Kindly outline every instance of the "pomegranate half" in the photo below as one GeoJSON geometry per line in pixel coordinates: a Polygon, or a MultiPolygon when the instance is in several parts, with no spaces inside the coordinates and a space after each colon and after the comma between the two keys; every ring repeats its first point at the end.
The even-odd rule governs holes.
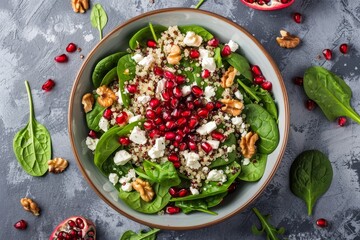
{"type": "Polygon", "coordinates": [[[63,221],[55,228],[50,237],[49,240],[60,240],[64,239],[75,240],[95,240],[96,238],[96,231],[95,226],[93,222],[83,217],[79,216],[73,216],[69,218],[68,218],[63,221]]]}
{"type": "Polygon", "coordinates": [[[267,11],[278,10],[289,7],[291,5],[296,1],[294,0],[240,0],[243,4],[251,8],[258,10],[267,11]]]}

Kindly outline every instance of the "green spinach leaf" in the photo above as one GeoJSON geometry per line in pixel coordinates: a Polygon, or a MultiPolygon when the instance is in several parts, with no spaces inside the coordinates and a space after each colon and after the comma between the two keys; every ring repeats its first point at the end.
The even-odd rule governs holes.
{"type": "Polygon", "coordinates": [[[30,88],[29,83],[25,80],[25,84],[28,96],[30,112],[29,115],[29,121],[25,128],[21,130],[14,136],[13,143],[13,149],[16,157],[18,161],[22,167],[29,175],[36,176],[41,176],[45,174],[48,170],[48,166],[47,162],[51,159],[51,155],[52,151],[51,146],[51,138],[49,133],[47,129],[42,125],[36,121],[34,113],[32,97],[30,88]]]}
{"type": "Polygon", "coordinates": [[[344,80],[322,67],[314,66],[306,70],[304,77],[304,89],[308,97],[316,102],[319,107],[320,107],[327,118],[332,121],[341,116],[346,116],[353,119],[355,121],[360,124],[360,117],[358,113],[354,111],[350,104],[352,93],[350,87],[346,84],[344,80]]]}
{"type": "Polygon", "coordinates": [[[278,113],[276,105],[273,98],[269,92],[261,88],[258,88],[256,93],[257,95],[261,100],[260,102],[262,103],[264,108],[272,115],[275,120],[279,119],[278,118],[278,113]]]}
{"type": "Polygon", "coordinates": [[[250,126],[252,130],[258,134],[260,138],[257,143],[259,153],[268,154],[272,153],[278,145],[279,141],[279,132],[277,124],[274,119],[264,108],[257,104],[249,104],[245,106],[244,112],[246,115],[246,121],[250,126]]]}
{"type": "Polygon", "coordinates": [[[174,205],[180,208],[181,208],[182,212],[186,214],[187,214],[194,211],[198,211],[206,213],[213,215],[217,215],[217,213],[209,210],[208,208],[209,208],[205,200],[201,199],[196,199],[198,200],[184,201],[177,201],[174,205]]]}
{"type": "Polygon", "coordinates": [[[223,64],[222,62],[221,51],[220,47],[216,47],[218,48],[215,48],[214,58],[217,68],[221,68],[223,64]]]}
{"type": "Polygon", "coordinates": [[[262,227],[263,228],[259,229],[254,225],[252,226],[252,230],[253,234],[258,235],[260,235],[266,232],[267,238],[267,239],[272,240],[279,240],[278,235],[281,235],[285,233],[285,228],[282,227],[278,229],[271,225],[268,221],[270,217],[270,215],[266,215],[264,216],[259,212],[257,208],[253,207],[255,208],[252,209],[260,221],[262,227]]]}
{"type": "Polygon", "coordinates": [[[199,7],[207,0],[200,0],[194,8],[197,9],[201,8],[199,7]]]}
{"type": "Polygon", "coordinates": [[[203,38],[203,41],[208,41],[214,37],[213,35],[204,28],[200,26],[196,25],[189,25],[187,26],[180,26],[178,27],[181,32],[185,34],[190,31],[195,33],[203,38]]]}
{"type": "Polygon", "coordinates": [[[312,210],[318,198],[324,194],[327,191],[331,184],[333,175],[333,172],[331,164],[328,158],[321,152],[317,150],[308,150],[310,151],[305,151],[298,156],[293,163],[290,169],[290,187],[292,192],[298,197],[305,201],[308,211],[308,215],[312,215],[312,210]]]}
{"type": "Polygon", "coordinates": [[[252,98],[255,102],[259,102],[261,100],[259,96],[257,94],[255,89],[247,86],[242,80],[239,79],[237,80],[239,84],[242,88],[247,94],[250,98],[252,98]]]}
{"type": "Polygon", "coordinates": [[[168,161],[162,164],[153,163],[153,162],[146,160],[143,163],[144,170],[146,175],[152,180],[161,184],[165,184],[171,186],[175,186],[179,185],[181,181],[174,166],[172,162],[168,161]]]}
{"type": "Polygon", "coordinates": [[[183,72],[185,76],[189,79],[189,84],[193,83],[195,82],[196,84],[204,89],[207,85],[202,79],[201,77],[201,73],[202,69],[201,66],[196,66],[196,63],[194,62],[190,63],[189,61],[182,60],[184,61],[181,61],[181,65],[185,68],[183,72]],[[204,85],[200,84],[203,82],[204,85]]]}
{"type": "Polygon", "coordinates": [[[146,231],[140,231],[139,233],[135,233],[134,231],[129,230],[123,233],[119,240],[156,240],[156,234],[161,230],[159,229],[153,228],[155,229],[149,229],[151,230],[144,232],[146,231]]]}
{"type": "Polygon", "coordinates": [[[86,113],[86,120],[88,128],[95,131],[100,131],[99,123],[104,111],[105,111],[105,108],[103,107],[96,101],[93,108],[90,112],[86,113]]]}
{"type": "MultiPolygon", "coordinates": [[[[213,168],[229,164],[236,160],[236,150],[231,151],[233,152],[228,153],[228,157],[225,159],[224,157],[220,157],[214,160],[209,166],[211,168],[213,168]]],[[[222,145],[224,145],[230,147],[233,145],[237,145],[236,138],[234,134],[230,134],[226,140],[224,141],[222,145]]]]}
{"type": "Polygon", "coordinates": [[[233,52],[229,57],[225,58],[228,63],[236,69],[239,73],[252,82],[253,80],[252,72],[250,66],[250,65],[247,59],[241,55],[237,53],[233,52]]]}
{"type": "Polygon", "coordinates": [[[250,182],[258,181],[263,175],[265,171],[267,160],[267,156],[269,156],[265,154],[261,154],[257,153],[251,160],[249,164],[245,165],[241,164],[241,173],[240,173],[238,178],[241,180],[245,181],[250,182]]]}
{"type": "Polygon", "coordinates": [[[107,23],[107,15],[101,4],[98,3],[93,6],[90,17],[91,23],[93,27],[98,29],[99,31],[100,41],[102,38],[102,31],[106,25],[107,23]]]}
{"type": "Polygon", "coordinates": [[[123,106],[128,107],[130,103],[130,99],[129,95],[125,90],[125,82],[131,80],[135,77],[136,65],[135,61],[132,60],[130,54],[127,54],[119,59],[117,67],[117,72],[119,80],[119,92],[122,100],[123,106]]]}
{"type": "MultiPolygon", "coordinates": [[[[141,29],[133,35],[133,36],[129,41],[129,47],[133,50],[141,46],[141,47],[145,47],[146,45],[147,40],[152,39],[157,40],[155,39],[154,38],[150,26],[148,26],[141,29]]],[[[155,33],[157,37],[161,35],[160,34],[168,29],[167,27],[160,25],[152,25],[153,32],[155,33]]]]}
{"type": "Polygon", "coordinates": [[[115,67],[109,71],[104,77],[100,84],[100,86],[105,85],[107,86],[112,82],[117,79],[117,67],[115,67]]]}

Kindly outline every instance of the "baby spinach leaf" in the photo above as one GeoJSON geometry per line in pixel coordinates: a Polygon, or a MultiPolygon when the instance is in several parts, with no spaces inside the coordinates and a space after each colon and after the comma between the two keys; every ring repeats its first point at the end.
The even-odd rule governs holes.
{"type": "Polygon", "coordinates": [[[246,115],[246,121],[250,126],[252,130],[258,134],[260,139],[257,141],[258,153],[268,154],[272,153],[276,148],[279,142],[279,132],[277,124],[274,119],[264,108],[257,104],[249,104],[245,106],[244,112],[246,115]]]}
{"type": "Polygon", "coordinates": [[[86,120],[88,128],[95,131],[100,131],[99,123],[104,111],[105,111],[105,108],[103,107],[96,101],[94,105],[94,107],[90,112],[86,113],[86,120]]]}
{"type": "Polygon", "coordinates": [[[358,113],[354,111],[350,104],[352,93],[350,87],[346,84],[344,80],[322,67],[315,66],[307,69],[304,76],[304,89],[307,95],[310,99],[314,100],[321,109],[327,118],[332,121],[341,116],[346,116],[353,119],[355,121],[360,124],[360,117],[358,113]]]}
{"type": "Polygon", "coordinates": [[[101,4],[98,3],[93,6],[90,17],[91,23],[93,27],[98,29],[99,31],[100,41],[102,38],[102,31],[106,25],[107,23],[107,15],[101,4]]]}
{"type": "MultiPolygon", "coordinates": [[[[93,71],[92,76],[92,80],[93,84],[96,88],[102,85],[108,85],[106,84],[102,84],[103,81],[107,81],[109,80],[104,80],[105,76],[114,68],[117,66],[119,59],[123,56],[127,54],[126,52],[119,52],[110,55],[99,61],[96,65],[93,71]]],[[[109,79],[112,80],[114,79],[109,79]]]]}
{"type": "Polygon", "coordinates": [[[146,175],[152,180],[161,184],[166,184],[171,186],[175,186],[179,185],[181,181],[174,166],[172,162],[168,161],[162,164],[161,165],[147,160],[146,159],[143,163],[144,170],[146,175]]]}
{"type": "MultiPolygon", "coordinates": [[[[236,160],[236,150],[231,151],[233,152],[228,153],[228,155],[226,159],[224,157],[220,157],[214,160],[209,166],[211,168],[213,168],[229,164],[236,160]]],[[[224,141],[222,145],[224,145],[230,147],[233,145],[237,145],[236,138],[234,134],[230,134],[228,138],[224,141]]]]}
{"type": "Polygon", "coordinates": [[[256,90],[252,88],[247,86],[242,80],[239,79],[237,80],[239,84],[242,88],[247,94],[250,98],[252,98],[255,102],[259,102],[261,100],[259,96],[257,96],[256,90]]]}
{"type": "Polygon", "coordinates": [[[178,27],[181,32],[185,34],[190,31],[195,33],[203,38],[203,41],[208,41],[214,37],[213,35],[204,28],[200,26],[196,25],[189,25],[187,26],[180,26],[178,27]]]}
{"type": "Polygon", "coordinates": [[[207,203],[208,208],[214,207],[221,203],[225,197],[228,193],[229,192],[223,192],[225,193],[221,193],[213,196],[208,197],[204,199],[207,203]]]}
{"type": "Polygon", "coordinates": [[[215,48],[214,54],[214,58],[217,68],[221,68],[223,64],[222,62],[221,51],[220,47],[216,47],[218,48],[215,48]]]}
{"type": "Polygon", "coordinates": [[[125,82],[131,80],[135,77],[136,65],[135,61],[132,60],[130,54],[127,54],[119,59],[117,67],[117,72],[119,80],[119,91],[122,102],[125,107],[128,107],[130,103],[130,99],[129,95],[125,90],[125,82]]]}
{"type": "Polygon", "coordinates": [[[285,228],[282,227],[278,229],[271,225],[268,221],[270,217],[270,215],[266,215],[264,216],[259,212],[257,208],[253,207],[255,208],[252,209],[260,221],[262,227],[263,228],[259,229],[254,225],[252,226],[252,230],[253,234],[258,235],[262,235],[266,231],[267,239],[272,240],[279,240],[278,235],[281,235],[285,233],[285,228]]]}
{"type": "Polygon", "coordinates": [[[33,107],[33,102],[30,88],[29,83],[25,80],[25,84],[28,96],[30,112],[29,115],[29,121],[26,126],[15,135],[13,141],[13,149],[16,157],[18,161],[22,167],[29,175],[36,176],[41,176],[45,174],[48,170],[48,166],[47,162],[51,159],[51,155],[52,151],[51,146],[51,138],[49,133],[47,129],[42,125],[36,121],[33,107]]]}
{"type": "Polygon", "coordinates": [[[189,80],[189,84],[194,83],[194,82],[199,86],[203,88],[204,88],[208,85],[202,80],[201,76],[201,72],[202,70],[201,66],[196,66],[196,63],[183,60],[182,62],[181,60],[181,65],[185,68],[183,72],[185,75],[189,80]],[[204,85],[200,85],[203,81],[204,85]],[[190,69],[187,69],[188,68],[190,69]]]}
{"type": "Polygon", "coordinates": [[[134,231],[129,230],[123,233],[119,240],[156,240],[156,234],[161,230],[159,229],[154,228],[147,231],[140,231],[139,233],[135,233],[134,231]]]}
{"type": "Polygon", "coordinates": [[[238,178],[241,180],[251,182],[258,181],[263,176],[266,166],[267,160],[267,156],[269,155],[257,153],[251,160],[249,164],[245,165],[241,164],[241,173],[240,173],[238,178]]]}
{"type": "Polygon", "coordinates": [[[184,201],[177,201],[174,205],[180,208],[181,208],[182,212],[186,214],[187,214],[194,211],[198,211],[206,213],[213,215],[217,215],[217,213],[212,211],[208,210],[208,206],[205,200],[201,199],[196,199],[198,200],[184,201]]]}
{"type": "Polygon", "coordinates": [[[237,53],[233,52],[229,57],[225,58],[228,63],[236,69],[239,73],[252,82],[253,80],[252,72],[250,66],[250,65],[247,59],[241,55],[237,53]]]}
{"type": "Polygon", "coordinates": [[[273,99],[273,98],[269,92],[261,88],[258,88],[256,92],[257,96],[262,100],[260,102],[262,103],[264,108],[272,115],[275,120],[279,119],[278,118],[278,113],[276,105],[273,99]]]}
{"type": "Polygon", "coordinates": [[[115,67],[109,71],[104,77],[101,82],[100,86],[105,85],[107,86],[108,85],[112,82],[117,79],[117,67],[115,67]]]}
{"type": "Polygon", "coordinates": [[[199,7],[207,0],[200,0],[194,8],[197,9],[201,8],[199,7]]]}
{"type": "MultiPolygon", "coordinates": [[[[133,36],[129,41],[129,47],[133,50],[141,46],[142,47],[146,47],[146,44],[147,40],[153,39],[155,40],[152,34],[152,32],[150,26],[148,26],[141,29],[133,35],[133,36]]],[[[157,35],[155,36],[160,36],[160,34],[168,29],[167,27],[160,25],[152,25],[153,32],[157,35]]]]}
{"type": "Polygon", "coordinates": [[[312,215],[312,210],[318,198],[324,194],[327,191],[331,184],[333,176],[333,172],[331,164],[328,158],[321,152],[317,150],[309,150],[305,151],[298,156],[293,163],[290,169],[290,187],[292,192],[298,197],[305,201],[308,211],[308,215],[312,215]]]}

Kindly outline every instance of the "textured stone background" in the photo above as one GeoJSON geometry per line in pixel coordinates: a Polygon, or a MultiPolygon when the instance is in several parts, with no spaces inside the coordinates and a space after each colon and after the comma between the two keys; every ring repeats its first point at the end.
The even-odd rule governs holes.
{"type": "MultiPolygon", "coordinates": [[[[79,53],[70,54],[70,61],[66,64],[55,64],[53,57],[64,52],[68,42],[74,42],[82,48],[82,54],[86,55],[98,41],[98,32],[90,26],[89,14],[73,14],[69,1],[41,0],[18,0],[0,2],[0,84],[2,88],[0,98],[1,167],[0,172],[0,239],[47,239],[56,224],[65,218],[74,214],[85,215],[97,222],[98,239],[115,240],[127,229],[137,230],[147,228],[120,215],[108,206],[95,194],[77,169],[67,134],[67,112],[68,98],[73,81],[82,61],[79,53]],[[53,156],[60,156],[70,160],[70,167],[64,174],[58,175],[49,174],[39,178],[31,177],[22,170],[15,158],[12,149],[12,140],[15,133],[26,125],[28,118],[28,105],[24,82],[27,78],[31,83],[37,119],[49,129],[53,142],[53,156]],[[42,215],[36,218],[22,210],[18,200],[25,196],[34,198],[42,208],[42,215]],[[47,94],[41,90],[42,83],[49,78],[55,79],[57,86],[47,94]],[[27,231],[18,231],[11,226],[20,219],[25,219],[29,224],[27,231]]],[[[291,107],[291,125],[288,145],[280,168],[266,190],[254,204],[264,213],[272,213],[272,224],[286,227],[287,239],[360,239],[360,149],[359,140],[360,126],[352,121],[342,128],[327,120],[318,108],[310,113],[304,107],[305,96],[303,90],[292,83],[292,77],[302,75],[306,68],[312,65],[321,65],[342,76],[353,90],[353,107],[360,113],[359,56],[360,42],[360,2],[352,0],[317,0],[299,0],[290,8],[274,12],[260,12],[246,8],[237,0],[208,0],[201,8],[225,16],[246,28],[257,37],[277,62],[286,83],[291,107]],[[329,156],[334,170],[334,178],[330,189],[318,202],[312,217],[307,217],[305,205],[289,191],[289,168],[294,158],[305,149],[319,149],[329,156]],[[275,38],[282,27],[304,39],[302,45],[294,50],[280,49],[275,42],[275,38]],[[334,59],[328,62],[318,58],[324,48],[334,49],[334,59]],[[313,222],[320,217],[328,219],[332,225],[326,229],[318,229],[313,222]],[[305,15],[303,24],[295,24],[290,16],[295,10],[305,15]],[[350,53],[344,56],[337,49],[342,42],[350,43],[350,53]]],[[[258,221],[249,209],[218,225],[195,231],[162,231],[157,239],[265,239],[251,235],[250,226],[258,221]]],[[[110,0],[101,2],[108,13],[109,21],[104,31],[105,34],[122,22],[146,11],[169,7],[187,7],[196,4],[197,0],[156,0],[153,5],[147,0],[110,0]]]]}

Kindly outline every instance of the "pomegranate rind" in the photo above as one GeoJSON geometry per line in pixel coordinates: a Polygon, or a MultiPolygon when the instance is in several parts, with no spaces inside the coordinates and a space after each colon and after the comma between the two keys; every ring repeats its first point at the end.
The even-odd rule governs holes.
{"type": "Polygon", "coordinates": [[[290,0],[288,3],[284,4],[280,2],[273,2],[271,6],[265,5],[267,4],[261,5],[256,4],[258,3],[249,3],[245,0],[240,0],[243,4],[251,8],[262,11],[271,11],[278,10],[289,7],[290,6],[296,1],[294,0],[290,0]]]}
{"type": "Polygon", "coordinates": [[[96,240],[96,227],[94,223],[90,220],[81,216],[73,216],[64,220],[57,225],[51,234],[49,238],[49,240],[53,240],[57,239],[57,237],[56,233],[66,230],[66,226],[68,221],[71,220],[76,221],[77,218],[81,218],[83,220],[84,224],[84,228],[82,229],[83,235],[83,239],[87,240],[86,239],[88,238],[84,238],[88,232],[93,231],[94,233],[92,239],[95,240],[96,240]]]}

